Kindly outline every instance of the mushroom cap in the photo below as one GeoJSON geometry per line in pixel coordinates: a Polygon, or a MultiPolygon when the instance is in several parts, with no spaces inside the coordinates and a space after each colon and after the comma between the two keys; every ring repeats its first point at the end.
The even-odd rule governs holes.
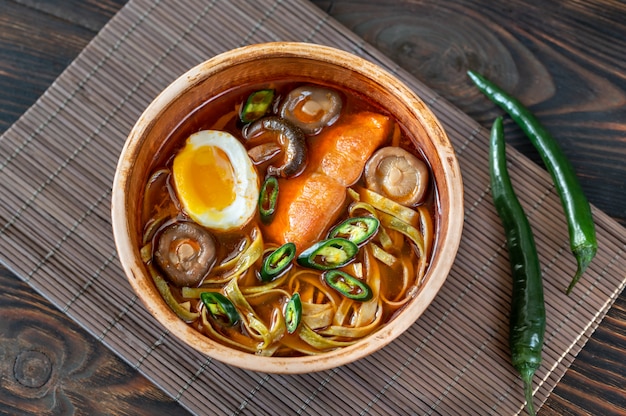
{"type": "Polygon", "coordinates": [[[405,206],[414,206],[422,202],[429,184],[429,172],[427,164],[405,149],[394,146],[389,146],[380,149],[369,159],[365,167],[365,180],[368,188],[405,206]]]}
{"type": "Polygon", "coordinates": [[[157,247],[154,256],[157,263],[173,284],[179,287],[186,286],[197,286],[211,270],[216,260],[216,244],[212,234],[196,223],[188,221],[173,223],[165,228],[158,237],[157,247]]]}
{"type": "Polygon", "coordinates": [[[305,134],[314,135],[318,133],[324,127],[330,125],[336,121],[340,114],[343,104],[340,94],[336,91],[331,89],[313,85],[303,85],[292,90],[286,97],[280,107],[280,115],[301,129],[305,134]]]}

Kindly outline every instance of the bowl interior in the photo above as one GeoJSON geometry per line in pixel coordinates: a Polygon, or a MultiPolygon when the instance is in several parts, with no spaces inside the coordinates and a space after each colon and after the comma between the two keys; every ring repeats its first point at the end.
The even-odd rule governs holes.
{"type": "Polygon", "coordinates": [[[174,334],[193,347],[223,362],[252,370],[282,373],[298,373],[322,370],[345,364],[369,354],[385,345],[404,331],[421,315],[442,285],[452,264],[460,239],[463,214],[463,198],[460,172],[453,149],[440,125],[430,111],[419,98],[395,78],[377,66],[345,52],[317,45],[294,43],[270,43],[241,48],[220,55],[192,69],[174,82],[151,103],[132,130],[122,152],[114,181],[112,210],[114,233],[121,262],[133,288],[153,315],[174,334]],[[221,345],[200,334],[181,321],[162,300],[140,259],[140,197],[147,179],[154,169],[155,155],[173,151],[174,142],[166,140],[189,114],[201,108],[208,98],[218,96],[238,86],[294,77],[333,85],[362,94],[387,109],[418,143],[416,145],[429,163],[435,183],[438,210],[437,233],[430,265],[422,289],[401,313],[379,331],[349,347],[316,356],[285,358],[256,356],[221,345]]]}

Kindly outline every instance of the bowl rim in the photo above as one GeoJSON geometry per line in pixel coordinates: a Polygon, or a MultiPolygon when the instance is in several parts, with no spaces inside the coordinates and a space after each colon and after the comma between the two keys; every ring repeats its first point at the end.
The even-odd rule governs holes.
{"type": "Polygon", "coordinates": [[[121,265],[132,288],[155,319],[180,340],[197,350],[221,362],[249,370],[270,373],[296,374],[326,370],[344,365],[362,358],[386,346],[413,325],[432,302],[446,280],[459,247],[463,225],[464,195],[460,168],[454,149],[439,121],[421,99],[406,85],[385,69],[363,58],[336,48],[317,44],[297,42],[269,42],[244,46],[221,53],[191,68],[166,87],[146,108],[130,132],[121,152],[113,181],[111,205],[112,222],[114,239],[121,265]],[[446,209],[459,215],[448,216],[447,226],[438,237],[445,242],[439,250],[435,258],[449,261],[435,261],[428,269],[429,282],[419,291],[420,303],[411,300],[400,315],[411,314],[415,319],[394,319],[372,334],[350,346],[312,356],[284,357],[265,357],[237,350],[214,341],[191,328],[174,314],[162,299],[155,299],[143,295],[152,283],[138,257],[138,248],[134,246],[126,230],[131,219],[126,210],[127,189],[135,155],[140,151],[140,139],[151,126],[149,121],[166,109],[179,94],[192,88],[203,80],[228,67],[234,62],[242,63],[268,56],[274,58],[303,58],[319,60],[334,65],[341,65],[348,60],[358,63],[352,70],[370,78],[408,99],[407,103],[413,114],[427,130],[439,157],[449,197],[446,209]]]}

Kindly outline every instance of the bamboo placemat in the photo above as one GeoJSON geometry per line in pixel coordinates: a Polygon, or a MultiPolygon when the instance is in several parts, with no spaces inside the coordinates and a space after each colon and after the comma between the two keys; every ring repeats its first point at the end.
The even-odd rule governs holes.
{"type": "MultiPolygon", "coordinates": [[[[523,407],[520,381],[510,366],[507,343],[510,279],[502,228],[490,200],[487,169],[487,131],[305,0],[208,1],[190,0],[172,2],[131,0],[25,115],[0,139],[0,245],[4,262],[33,287],[193,413],[252,414],[518,414],[523,407]],[[330,371],[294,376],[282,376],[244,371],[216,362],[174,340],[146,311],[131,290],[119,266],[111,234],[110,189],[116,163],[126,135],[144,108],[161,89],[189,68],[218,53],[241,45],[276,40],[308,41],[339,47],[385,66],[412,87],[429,104],[442,121],[458,153],[465,181],[466,203],[464,235],[456,262],[443,289],[423,317],[396,341],[370,357],[330,371]]],[[[624,258],[626,230],[600,211],[595,209],[600,249],[597,258],[571,296],[562,294],[574,270],[560,204],[546,172],[510,148],[510,167],[516,187],[534,228],[544,273],[548,319],[543,365],[536,376],[536,404],[544,401],[625,285],[624,258]]]]}

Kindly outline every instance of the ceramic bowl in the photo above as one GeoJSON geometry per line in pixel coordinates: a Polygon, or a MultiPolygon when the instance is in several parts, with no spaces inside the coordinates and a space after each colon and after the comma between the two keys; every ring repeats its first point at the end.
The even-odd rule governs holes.
{"type": "Polygon", "coordinates": [[[172,334],[195,349],[222,362],[245,369],[274,373],[304,373],[334,368],[367,356],[393,341],[415,322],[434,299],[447,277],[455,258],[461,237],[463,218],[463,191],[461,174],[454,150],[439,122],[420,98],[395,77],[377,65],[344,51],[313,44],[281,42],[251,45],[223,53],[193,68],[169,85],[145,110],[130,133],[122,151],[114,180],[112,198],[112,216],[114,236],[121,263],[130,284],[151,314],[172,334]],[[211,340],[181,321],[164,302],[140,258],[141,236],[138,214],[141,203],[139,196],[154,167],[154,155],[167,149],[169,144],[164,139],[184,118],[208,99],[241,84],[288,78],[295,75],[354,90],[387,109],[412,136],[420,138],[419,147],[430,165],[434,179],[438,207],[437,230],[432,258],[421,290],[398,315],[378,331],[350,346],[313,356],[291,357],[265,357],[239,351],[211,340]]]}

